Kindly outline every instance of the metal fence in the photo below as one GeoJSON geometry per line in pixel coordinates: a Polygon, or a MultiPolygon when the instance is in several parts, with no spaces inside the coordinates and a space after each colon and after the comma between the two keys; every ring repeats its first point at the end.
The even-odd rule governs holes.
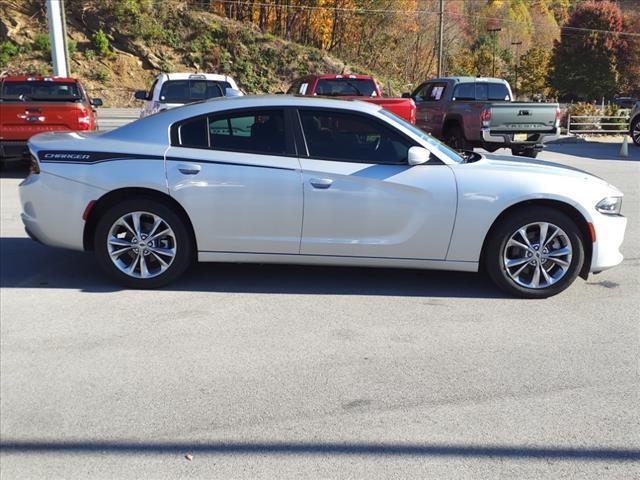
{"type": "Polygon", "coordinates": [[[629,122],[630,120],[628,115],[614,115],[610,116],[601,114],[599,115],[573,115],[569,114],[567,121],[567,134],[582,134],[586,133],[595,134],[614,134],[625,135],[629,130],[629,122]]]}

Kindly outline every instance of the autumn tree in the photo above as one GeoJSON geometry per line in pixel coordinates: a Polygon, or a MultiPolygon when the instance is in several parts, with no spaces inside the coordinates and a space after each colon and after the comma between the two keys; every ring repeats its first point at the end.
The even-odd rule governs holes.
{"type": "Polygon", "coordinates": [[[617,91],[618,81],[618,73],[616,57],[621,48],[620,37],[614,33],[603,33],[601,31],[622,32],[622,15],[618,5],[607,1],[588,0],[580,4],[571,15],[565,27],[592,29],[594,31],[576,30],[563,28],[560,41],[555,42],[553,53],[550,83],[556,89],[560,96],[589,100],[612,96],[617,91]]]}
{"type": "Polygon", "coordinates": [[[539,94],[546,96],[549,94],[549,87],[547,83],[547,77],[551,56],[550,52],[545,49],[537,47],[533,47],[524,54],[520,59],[519,74],[519,92],[530,98],[534,95],[539,94]]]}
{"type": "MultiPolygon", "coordinates": [[[[640,37],[636,36],[625,36],[621,41],[620,50],[618,56],[618,67],[620,74],[620,88],[621,92],[631,96],[640,97],[640,37]]],[[[625,32],[635,32],[640,34],[640,11],[629,11],[624,14],[623,21],[623,27],[625,32]]]]}

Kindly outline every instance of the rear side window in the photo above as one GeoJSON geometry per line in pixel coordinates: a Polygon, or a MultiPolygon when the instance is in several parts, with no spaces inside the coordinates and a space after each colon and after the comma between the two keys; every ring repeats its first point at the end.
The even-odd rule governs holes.
{"type": "Polygon", "coordinates": [[[465,84],[460,84],[456,86],[454,93],[454,99],[460,101],[474,101],[476,98],[475,83],[463,83],[465,84]]]}
{"type": "Polygon", "coordinates": [[[203,148],[216,150],[273,155],[282,155],[291,153],[287,147],[284,112],[279,110],[250,111],[250,112],[204,116],[182,122],[178,127],[178,137],[177,142],[180,146],[194,148],[203,148]]]}
{"type": "Polygon", "coordinates": [[[300,114],[302,125],[310,156],[323,159],[349,162],[399,164],[407,163],[408,149],[412,146],[408,140],[397,132],[366,116],[342,112],[319,110],[301,110],[300,114]]]}

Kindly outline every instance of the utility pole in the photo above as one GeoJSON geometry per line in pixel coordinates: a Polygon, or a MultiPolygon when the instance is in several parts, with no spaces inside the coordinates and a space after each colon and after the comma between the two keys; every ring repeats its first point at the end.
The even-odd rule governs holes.
{"type": "Polygon", "coordinates": [[[515,68],[515,74],[514,89],[515,97],[517,100],[518,96],[518,70],[520,57],[519,53],[519,49],[523,42],[521,41],[517,41],[519,42],[511,42],[511,46],[512,45],[516,46],[515,68]]]}
{"type": "Polygon", "coordinates": [[[444,0],[439,0],[439,29],[438,52],[437,77],[441,77],[443,73],[443,38],[444,16],[444,0]]]}
{"type": "Polygon", "coordinates": [[[501,31],[503,29],[499,28],[489,28],[488,31],[492,34],[493,44],[493,53],[492,72],[492,76],[495,77],[496,73],[495,66],[496,54],[497,42],[496,37],[496,33],[501,31]]]}
{"type": "Polygon", "coordinates": [[[69,69],[67,55],[66,28],[64,17],[64,0],[46,0],[48,24],[50,38],[53,72],[55,76],[67,77],[69,74],[69,69]]]}

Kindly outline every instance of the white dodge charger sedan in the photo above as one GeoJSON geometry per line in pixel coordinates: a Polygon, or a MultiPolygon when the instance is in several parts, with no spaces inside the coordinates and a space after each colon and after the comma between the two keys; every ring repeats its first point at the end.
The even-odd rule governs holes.
{"type": "Polygon", "coordinates": [[[516,296],[535,298],[549,297],[567,288],[580,274],[583,278],[619,264],[626,220],[620,213],[622,193],[603,180],[578,170],[539,161],[507,158],[496,161],[475,153],[462,156],[384,109],[364,102],[280,95],[220,98],[166,111],[102,134],[50,133],[37,135],[28,143],[32,156],[31,174],[21,183],[22,218],[29,236],[47,245],[94,252],[100,267],[128,287],[151,288],[166,284],[181,276],[193,261],[283,263],[434,269],[474,272],[483,268],[498,286],[516,296]]]}

